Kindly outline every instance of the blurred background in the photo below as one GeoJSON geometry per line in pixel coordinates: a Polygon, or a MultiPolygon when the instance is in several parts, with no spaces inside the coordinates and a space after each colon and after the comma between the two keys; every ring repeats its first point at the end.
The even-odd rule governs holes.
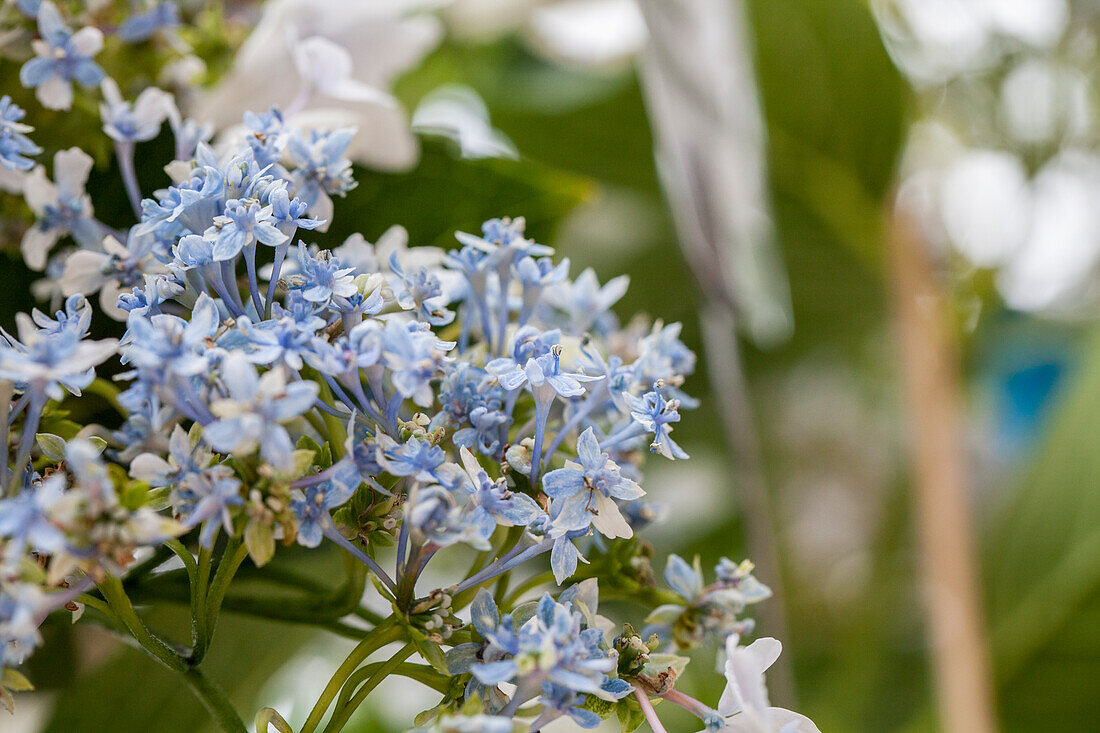
{"type": "MultiPolygon", "coordinates": [[[[618,313],[642,311],[683,324],[684,339],[700,356],[700,369],[685,387],[702,402],[676,429],[691,462],[649,463],[645,487],[669,512],[648,534],[659,555],[752,557],[777,598],[757,608],[758,633],[781,637],[788,666],[771,677],[773,702],[805,712],[824,731],[1091,731],[1100,717],[1100,145],[1097,89],[1100,6],[1090,0],[560,0],[279,0],[261,5],[179,3],[200,25],[190,38],[200,69],[208,87],[189,102],[194,116],[230,126],[247,107],[291,101],[291,34],[326,37],[350,51],[356,79],[394,94],[398,107],[338,99],[301,115],[329,115],[359,126],[357,181],[321,244],[360,231],[372,242],[393,223],[406,227],[412,244],[452,247],[454,229],[470,231],[495,216],[525,216],[529,234],[606,280],[625,271],[632,281],[618,313]]],[[[43,690],[22,700],[15,731],[205,731],[204,711],[166,672],[92,628],[55,626],[29,672],[43,690]]],[[[227,615],[210,656],[211,672],[247,711],[266,703],[299,718],[327,679],[342,642],[287,626],[227,615]]],[[[358,719],[358,731],[394,731],[435,699],[407,683],[387,682],[379,702],[358,719]]],[[[32,304],[17,245],[22,218],[5,199],[3,278],[2,323],[32,304]]],[[[126,222],[125,199],[104,151],[89,188],[101,219],[126,222]]],[[[684,683],[690,695],[716,701],[723,683],[705,654],[684,683]]],[[[170,148],[167,134],[143,147],[141,179],[154,189],[170,148]]],[[[71,123],[44,113],[36,139],[52,150],[72,144],[71,123]]],[[[322,553],[305,560],[320,580],[340,559],[322,553]]],[[[695,730],[694,722],[669,713],[669,730],[695,730]]],[[[637,609],[608,607],[607,615],[627,617],[637,609]]],[[[0,61],[3,79],[14,79],[14,65],[0,61]]]]}

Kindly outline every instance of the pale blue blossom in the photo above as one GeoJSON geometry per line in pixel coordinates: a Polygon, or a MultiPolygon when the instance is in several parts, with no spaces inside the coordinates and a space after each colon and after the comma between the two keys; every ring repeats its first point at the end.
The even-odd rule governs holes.
{"type": "Polygon", "coordinates": [[[638,499],[645,494],[637,483],[623,476],[619,468],[601,449],[591,427],[581,434],[577,442],[577,461],[567,461],[565,467],[548,472],[543,479],[543,489],[552,500],[551,517],[555,526],[568,531],[584,529],[591,526],[609,538],[632,536],[632,530],[623,517],[614,499],[638,499]]]}
{"type": "Polygon", "coordinates": [[[37,98],[46,108],[67,110],[71,107],[73,99],[72,81],[86,88],[96,87],[104,76],[103,69],[92,59],[103,47],[103,35],[97,28],[87,27],[73,33],[64,22],[56,6],[51,2],[41,2],[37,12],[37,21],[40,38],[32,42],[36,56],[26,62],[20,70],[20,80],[24,87],[35,89],[37,98]]]}
{"type": "Polygon", "coordinates": [[[248,454],[259,448],[261,456],[267,461],[280,469],[289,470],[292,465],[294,447],[284,423],[297,417],[312,406],[318,395],[317,383],[301,381],[287,383],[284,371],[278,368],[265,372],[261,377],[243,355],[232,355],[223,361],[221,376],[228,395],[211,403],[210,410],[218,420],[205,426],[203,437],[213,448],[224,453],[248,454]]]}
{"type": "Polygon", "coordinates": [[[0,97],[0,165],[8,170],[23,171],[30,170],[35,162],[28,157],[41,153],[42,149],[28,138],[25,133],[33,131],[33,127],[21,122],[25,115],[25,111],[11,101],[10,96],[6,95],[0,97]]]}

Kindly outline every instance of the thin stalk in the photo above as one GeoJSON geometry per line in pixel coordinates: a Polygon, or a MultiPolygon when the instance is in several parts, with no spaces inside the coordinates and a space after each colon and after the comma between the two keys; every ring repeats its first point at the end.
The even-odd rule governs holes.
{"type": "Polygon", "coordinates": [[[989,733],[997,729],[985,631],[982,616],[967,489],[968,477],[962,425],[958,361],[952,334],[948,302],[937,280],[920,227],[897,206],[891,229],[891,267],[893,271],[897,336],[901,359],[901,375],[910,417],[910,457],[922,578],[942,729],[949,731],[989,733]]]}
{"type": "Polygon", "coordinates": [[[633,693],[639,704],[648,724],[654,733],[667,733],[656,712],[647,694],[635,686],[633,693]]]}
{"type": "Polygon", "coordinates": [[[200,545],[199,549],[195,581],[191,586],[190,593],[192,644],[192,661],[196,663],[200,661],[205,654],[208,644],[206,623],[207,619],[206,608],[206,602],[212,563],[212,551],[200,545]]]}
{"type": "Polygon", "coordinates": [[[344,549],[365,564],[390,591],[396,594],[397,590],[396,584],[379,564],[372,558],[337,531],[337,529],[330,519],[326,524],[323,535],[344,549]]]}
{"type": "Polygon", "coordinates": [[[138,615],[123,588],[121,580],[108,574],[98,585],[114,618],[118,620],[149,655],[169,669],[177,673],[200,700],[222,729],[228,733],[244,733],[247,729],[223,691],[197,668],[191,665],[163,641],[150,632],[138,615]]]}
{"type": "Polygon", "coordinates": [[[266,295],[264,310],[264,315],[265,319],[270,317],[282,265],[290,244],[290,239],[288,238],[287,242],[276,246],[272,271],[266,295]]]}
{"type": "Polygon", "coordinates": [[[121,175],[130,204],[136,217],[140,219],[142,214],[141,205],[141,195],[134,165],[134,143],[115,141],[114,145],[121,175]]]}
{"type": "Polygon", "coordinates": [[[299,732],[300,733],[313,733],[322,720],[344,684],[360,664],[376,650],[402,637],[404,630],[394,625],[394,621],[392,617],[378,626],[360,641],[338,668],[321,694],[299,732]]]}
{"type": "Polygon", "coordinates": [[[206,624],[207,630],[207,644],[212,639],[220,609],[229,585],[241,564],[249,553],[239,538],[231,538],[228,543],[215,573],[208,592],[205,612],[207,616],[206,624]]]}
{"type": "Polygon", "coordinates": [[[325,729],[325,733],[332,733],[342,730],[350,717],[371,691],[384,679],[407,659],[415,650],[415,646],[411,642],[400,649],[391,659],[384,663],[378,669],[348,701],[344,706],[336,708],[332,718],[325,729]]]}
{"type": "Polygon", "coordinates": [[[243,254],[245,262],[251,300],[257,314],[264,314],[264,307],[259,290],[256,268],[256,243],[252,242],[244,248],[243,254]]]}
{"type": "Polygon", "coordinates": [[[11,401],[13,394],[13,384],[9,381],[0,381],[0,445],[4,450],[4,458],[0,468],[0,486],[6,486],[8,482],[10,451],[9,441],[10,437],[10,425],[11,401]]]}
{"type": "Polygon", "coordinates": [[[13,495],[18,492],[26,466],[30,456],[37,430],[45,403],[45,397],[36,393],[30,397],[21,436],[8,486],[8,495],[13,495]]]}
{"type": "MultiPolygon", "coordinates": [[[[760,609],[760,629],[778,638],[787,639],[785,601],[778,544],[775,533],[773,514],[748,385],[744,374],[733,314],[729,309],[707,302],[700,316],[707,362],[713,395],[721,397],[717,408],[722,421],[732,470],[736,478],[741,507],[745,517],[746,543],[749,555],[755,564],[757,577],[766,578],[774,593],[760,609]]],[[[787,657],[781,657],[769,670],[769,687],[774,701],[793,706],[796,694],[793,672],[787,657]]]]}

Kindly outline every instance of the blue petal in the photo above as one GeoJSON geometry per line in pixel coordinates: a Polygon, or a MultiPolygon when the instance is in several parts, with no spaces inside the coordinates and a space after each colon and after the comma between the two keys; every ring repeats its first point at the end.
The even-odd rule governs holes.
{"type": "Polygon", "coordinates": [[[553,544],[551,555],[551,565],[556,581],[559,585],[576,572],[578,563],[579,553],[571,541],[565,538],[561,538],[553,544]]]}
{"type": "Polygon", "coordinates": [[[693,600],[702,590],[702,580],[688,563],[677,555],[671,554],[666,565],[664,576],[666,583],[677,593],[686,600],[693,600]]]}
{"type": "Polygon", "coordinates": [[[564,498],[572,496],[584,488],[584,480],[583,473],[574,469],[563,468],[553,470],[545,474],[543,478],[543,490],[550,498],[564,498]]]}
{"type": "Polygon", "coordinates": [[[518,670],[516,663],[512,660],[505,660],[497,662],[492,662],[479,664],[472,667],[471,671],[473,675],[477,680],[486,685],[494,685],[510,680],[514,677],[518,670]]]}
{"type": "Polygon", "coordinates": [[[480,635],[484,638],[496,628],[499,618],[499,611],[490,593],[482,587],[471,604],[471,622],[480,635]]]}

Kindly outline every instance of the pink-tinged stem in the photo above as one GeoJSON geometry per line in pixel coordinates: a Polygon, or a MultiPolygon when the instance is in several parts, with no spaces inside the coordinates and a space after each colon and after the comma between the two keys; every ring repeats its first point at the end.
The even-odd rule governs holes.
{"type": "Polygon", "coordinates": [[[654,733],[667,733],[667,732],[657,715],[655,710],[647,694],[635,686],[634,694],[649,725],[654,733]]]}
{"type": "Polygon", "coordinates": [[[697,699],[677,690],[673,689],[661,695],[662,698],[685,709],[700,718],[705,720],[710,716],[720,717],[716,710],[714,710],[697,699]]]}

